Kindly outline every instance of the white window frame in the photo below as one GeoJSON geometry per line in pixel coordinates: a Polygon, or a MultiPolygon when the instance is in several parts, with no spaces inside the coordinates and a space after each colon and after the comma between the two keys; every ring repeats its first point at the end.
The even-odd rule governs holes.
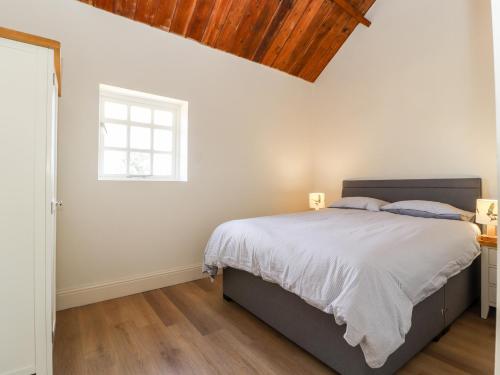
{"type": "Polygon", "coordinates": [[[101,84],[99,88],[99,124],[98,128],[99,138],[98,173],[98,180],[131,181],[187,181],[187,102],[179,100],[101,84]],[[107,150],[125,151],[127,156],[126,169],[126,174],[105,174],[103,165],[104,159],[104,153],[107,150]],[[127,126],[127,143],[125,148],[104,146],[104,135],[105,123],[119,124],[127,126]],[[151,175],[138,175],[130,174],[130,152],[150,153],[151,175]],[[150,146],[149,150],[130,148],[130,131],[132,126],[151,129],[150,146]],[[154,151],[154,129],[172,130],[172,151],[154,151]],[[107,100],[128,106],[127,120],[106,119],[104,112],[104,103],[107,100]],[[154,154],[170,154],[172,158],[172,175],[153,175],[154,154]],[[132,121],[130,108],[135,105],[150,108],[152,117],[151,124],[146,124],[132,121]],[[174,114],[172,126],[154,125],[154,110],[164,110],[174,114]]]}

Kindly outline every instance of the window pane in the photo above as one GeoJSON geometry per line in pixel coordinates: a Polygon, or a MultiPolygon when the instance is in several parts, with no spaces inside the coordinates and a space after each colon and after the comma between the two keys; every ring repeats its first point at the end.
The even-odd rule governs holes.
{"type": "Polygon", "coordinates": [[[168,126],[172,126],[173,122],[173,116],[172,112],[165,111],[161,110],[155,110],[154,113],[154,123],[157,125],[168,126]]]}
{"type": "Polygon", "coordinates": [[[127,120],[127,105],[107,101],[105,103],[104,114],[105,112],[105,118],[110,119],[127,120]]]}
{"type": "Polygon", "coordinates": [[[106,123],[101,129],[102,129],[104,141],[104,147],[121,147],[125,148],[127,145],[127,129],[125,125],[122,125],[106,123]]]}
{"type": "Polygon", "coordinates": [[[132,175],[151,175],[151,169],[150,160],[151,156],[149,153],[135,152],[130,152],[130,158],[129,173],[132,175]]]}
{"type": "Polygon", "coordinates": [[[147,128],[139,127],[134,127],[132,126],[130,130],[130,147],[132,148],[139,149],[150,150],[151,146],[151,129],[147,128]]]}
{"type": "Polygon", "coordinates": [[[172,174],[172,158],[171,154],[154,154],[153,167],[153,174],[156,176],[168,176],[172,174]]]}
{"type": "Polygon", "coordinates": [[[149,108],[136,106],[131,106],[131,121],[136,122],[144,123],[148,124],[151,123],[151,111],[149,108]]]}
{"type": "Polygon", "coordinates": [[[105,150],[103,156],[103,170],[104,174],[108,175],[119,174],[126,174],[126,151],[105,150]]]}
{"type": "Polygon", "coordinates": [[[154,150],[159,151],[172,151],[172,131],[168,130],[164,130],[156,129],[154,131],[154,150]]]}

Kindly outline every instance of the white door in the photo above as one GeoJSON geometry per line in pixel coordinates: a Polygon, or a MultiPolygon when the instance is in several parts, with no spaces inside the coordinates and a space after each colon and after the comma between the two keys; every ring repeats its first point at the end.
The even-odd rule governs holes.
{"type": "Polygon", "coordinates": [[[40,375],[50,373],[47,360],[46,307],[46,279],[46,213],[47,139],[48,65],[51,55],[47,49],[0,38],[0,158],[2,165],[0,176],[0,375],[9,374],[23,375],[36,373],[40,375]]]}

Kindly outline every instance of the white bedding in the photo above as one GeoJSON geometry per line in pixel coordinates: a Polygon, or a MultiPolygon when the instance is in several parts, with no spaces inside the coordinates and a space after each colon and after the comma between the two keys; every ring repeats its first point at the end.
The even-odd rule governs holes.
{"type": "Polygon", "coordinates": [[[361,210],[329,208],[321,211],[229,221],[217,227],[210,239],[205,250],[204,271],[213,274],[217,267],[231,267],[249,272],[300,296],[308,303],[334,316],[337,324],[346,324],[345,340],[352,346],[360,345],[368,365],[373,368],[381,367],[391,353],[404,343],[405,334],[410,330],[412,307],[443,286],[448,279],[468,266],[479,253],[479,246],[476,240],[479,230],[476,225],[469,222],[412,217],[383,212],[372,212],[361,210]]]}

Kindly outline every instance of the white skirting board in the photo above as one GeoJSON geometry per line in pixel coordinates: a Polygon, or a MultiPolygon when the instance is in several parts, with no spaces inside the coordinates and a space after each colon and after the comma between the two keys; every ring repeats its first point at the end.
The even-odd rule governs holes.
{"type": "Polygon", "coordinates": [[[57,310],[62,310],[106,300],[125,296],[146,291],[160,288],[199,279],[207,276],[201,273],[202,268],[201,264],[194,265],[176,268],[118,280],[70,289],[65,289],[57,291],[57,310]]]}
{"type": "Polygon", "coordinates": [[[10,372],[0,374],[1,375],[20,375],[33,374],[37,371],[32,367],[25,367],[27,368],[17,369],[19,370],[9,371],[10,372]]]}

